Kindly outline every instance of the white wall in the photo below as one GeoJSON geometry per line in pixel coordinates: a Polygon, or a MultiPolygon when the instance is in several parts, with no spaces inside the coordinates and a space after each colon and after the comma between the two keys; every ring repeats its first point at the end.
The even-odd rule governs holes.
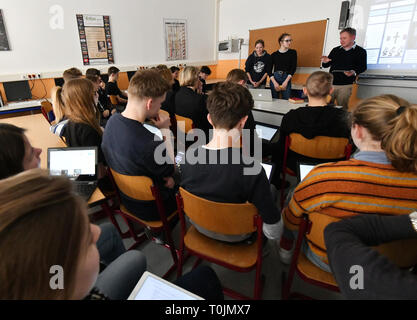
{"type": "MultiPolygon", "coordinates": [[[[215,46],[217,34],[215,22],[216,16],[216,0],[34,0],[1,0],[0,7],[2,9],[10,44],[12,51],[6,52],[0,52],[0,80],[10,79],[24,73],[40,73],[44,76],[49,73],[59,72],[73,66],[83,68],[80,44],[76,21],[76,14],[86,14],[109,15],[114,51],[115,65],[129,69],[133,66],[165,63],[165,47],[163,25],[163,18],[186,19],[188,23],[188,61],[166,62],[167,64],[209,62],[213,63],[216,59],[215,46]],[[49,27],[52,16],[48,10],[54,5],[60,5],[64,10],[64,30],[53,30],[49,27]]],[[[108,65],[100,67],[106,69],[108,65]]]]}
{"type": "MultiPolygon", "coordinates": [[[[342,0],[291,0],[287,1],[281,0],[220,0],[219,15],[219,40],[228,40],[230,37],[237,38],[249,39],[249,30],[315,21],[329,18],[329,26],[328,38],[326,42],[326,54],[329,54],[333,47],[339,45],[339,32],[338,27],[342,0]]],[[[220,60],[238,59],[239,54],[225,54],[223,53],[218,55],[220,60]]],[[[246,60],[248,53],[248,45],[242,46],[242,58],[246,60]]]]}

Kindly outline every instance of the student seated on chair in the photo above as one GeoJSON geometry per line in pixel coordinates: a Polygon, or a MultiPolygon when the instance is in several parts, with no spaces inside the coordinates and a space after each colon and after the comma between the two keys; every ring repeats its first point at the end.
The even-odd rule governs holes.
{"type": "MultiPolygon", "coordinates": [[[[264,235],[271,239],[278,239],[280,235],[279,221],[280,215],[273,200],[268,180],[265,172],[261,166],[258,170],[247,170],[256,168],[257,160],[244,157],[240,145],[241,134],[253,105],[253,99],[248,90],[242,86],[229,82],[224,82],[217,85],[210,94],[207,103],[209,112],[208,119],[214,128],[212,140],[207,144],[194,149],[189,149],[186,154],[185,163],[180,165],[181,185],[184,189],[193,194],[211,201],[226,203],[242,203],[251,202],[256,206],[264,223],[264,235]]],[[[251,235],[242,235],[232,236],[214,233],[204,229],[196,225],[197,230],[206,235],[215,239],[230,242],[239,242],[248,239],[251,235]]]]}
{"type": "MultiPolygon", "coordinates": [[[[327,97],[333,91],[332,84],[333,76],[326,72],[318,71],[310,75],[303,90],[304,94],[308,96],[308,106],[302,107],[290,111],[283,117],[280,129],[280,137],[277,145],[273,151],[273,160],[277,165],[273,181],[279,187],[279,175],[281,172],[283,159],[285,148],[285,139],[292,133],[297,133],[308,139],[312,139],[319,136],[350,138],[350,131],[348,125],[348,114],[345,110],[337,108],[327,104],[327,97]]],[[[287,158],[287,167],[296,173],[297,169],[297,161],[313,162],[315,159],[308,158],[289,150],[287,158]]]]}
{"type": "Polygon", "coordinates": [[[172,89],[175,93],[176,92],[180,89],[180,84],[178,79],[180,70],[178,67],[174,66],[173,65],[170,69],[172,74],[172,77],[174,81],[174,84],[172,85],[172,89]]]}
{"type": "Polygon", "coordinates": [[[74,67],[69,69],[68,69],[64,71],[63,76],[64,82],[66,82],[72,79],[77,79],[82,77],[82,72],[78,69],[74,67]]]}
{"type": "MultiPolygon", "coordinates": [[[[250,110],[247,121],[246,121],[244,129],[250,130],[250,150],[247,154],[254,157],[254,143],[262,143],[257,134],[256,129],[256,124],[253,115],[252,110],[250,110]]],[[[232,69],[228,74],[226,80],[231,82],[236,83],[246,88],[247,87],[248,77],[244,70],[238,69],[232,69]]],[[[242,145],[245,145],[244,141],[242,145]]]]}
{"type": "Polygon", "coordinates": [[[98,100],[98,95],[94,85],[89,79],[72,79],[65,83],[62,91],[57,91],[57,96],[56,100],[58,104],[62,103],[65,109],[65,114],[69,121],[65,126],[61,135],[66,139],[67,146],[71,147],[98,147],[98,163],[105,163],[101,148],[101,143],[103,131],[99,124],[99,113],[96,107],[98,100]]]}
{"type": "Polygon", "coordinates": [[[119,76],[119,74],[120,70],[116,67],[113,66],[108,69],[108,73],[109,79],[106,85],[106,93],[109,97],[110,95],[114,96],[117,96],[117,98],[119,105],[124,106],[127,104],[127,96],[124,94],[122,92],[119,88],[117,83],[119,76]]]}
{"type": "Polygon", "coordinates": [[[417,239],[417,211],[409,215],[393,216],[365,215],[343,220],[336,223],[329,224],[324,231],[325,240],[331,268],[343,296],[348,299],[361,300],[365,299],[380,300],[384,299],[395,300],[417,299],[417,275],[411,271],[401,269],[375,250],[375,246],[389,242],[400,240],[417,239]],[[358,288],[351,285],[353,274],[349,272],[353,266],[360,266],[363,271],[363,283],[363,287],[358,288]]]}
{"type": "Polygon", "coordinates": [[[166,98],[164,102],[163,102],[161,106],[161,110],[167,111],[169,113],[171,120],[176,118],[175,117],[175,96],[176,92],[172,89],[172,87],[174,84],[174,79],[173,79],[171,71],[164,65],[158,65],[156,69],[160,74],[171,86],[171,89],[168,90],[166,94],[166,98]]]}
{"type": "MultiPolygon", "coordinates": [[[[107,124],[104,134],[102,147],[109,167],[120,174],[135,176],[146,176],[151,178],[161,192],[166,211],[168,215],[176,210],[176,204],[174,187],[175,183],[173,178],[174,170],[173,160],[170,164],[158,164],[155,159],[155,151],[161,144],[165,143],[169,156],[173,158],[172,144],[169,131],[170,121],[169,116],[159,116],[158,114],[167,92],[170,88],[170,84],[162,78],[157,70],[139,70],[131,79],[128,90],[129,94],[129,101],[123,113],[112,116],[107,124]],[[165,142],[158,138],[143,125],[148,118],[162,131],[167,138],[165,142]]],[[[141,219],[148,221],[155,221],[160,219],[155,202],[147,202],[137,201],[121,194],[122,200],[127,209],[141,219]]]]}
{"type": "Polygon", "coordinates": [[[209,67],[207,66],[203,66],[200,68],[199,75],[199,79],[202,85],[202,93],[206,94],[208,90],[206,82],[207,78],[207,77],[211,75],[211,71],[209,67]]]}
{"type": "Polygon", "coordinates": [[[211,126],[207,120],[206,96],[198,93],[201,83],[198,77],[199,69],[192,66],[186,66],[180,73],[180,83],[181,87],[175,97],[175,111],[177,115],[191,119],[195,128],[201,129],[205,134],[207,139],[208,139],[211,126]]]}
{"type": "MultiPolygon", "coordinates": [[[[288,206],[283,211],[284,224],[288,230],[284,230],[284,239],[294,238],[292,231],[298,230],[303,214],[309,214],[315,212],[322,214],[323,224],[323,232],[329,217],[342,219],[363,214],[404,215],[417,210],[417,106],[412,106],[406,101],[390,94],[367,99],[360,103],[352,113],[352,127],[351,132],[353,140],[359,151],[351,160],[322,164],[314,168],[297,187],[288,206]]],[[[310,241],[305,247],[307,257],[314,263],[325,271],[330,271],[325,248],[317,243],[310,241]]],[[[281,250],[283,256],[291,256],[289,245],[281,250]]]]}

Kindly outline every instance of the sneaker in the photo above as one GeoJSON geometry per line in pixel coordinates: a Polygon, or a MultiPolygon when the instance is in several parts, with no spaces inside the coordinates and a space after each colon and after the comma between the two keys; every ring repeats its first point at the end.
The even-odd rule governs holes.
{"type": "Polygon", "coordinates": [[[281,247],[279,249],[279,253],[280,261],[284,264],[289,265],[291,262],[294,251],[294,248],[290,249],[292,250],[287,250],[281,247]]]}

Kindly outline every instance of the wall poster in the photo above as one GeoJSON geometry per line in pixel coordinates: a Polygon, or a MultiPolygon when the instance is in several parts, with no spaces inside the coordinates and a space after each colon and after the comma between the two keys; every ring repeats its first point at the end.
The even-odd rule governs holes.
{"type": "Polygon", "coordinates": [[[164,19],[164,26],[166,49],[166,61],[179,60],[187,60],[187,20],[182,20],[164,19]]]}
{"type": "Polygon", "coordinates": [[[9,51],[10,49],[9,43],[8,39],[4,22],[3,17],[3,13],[1,8],[0,10],[0,51],[9,51]]]}
{"type": "Polygon", "coordinates": [[[110,29],[110,16],[94,15],[86,15],[78,14],[76,15],[83,60],[84,65],[103,64],[114,64],[113,48],[110,29]]]}

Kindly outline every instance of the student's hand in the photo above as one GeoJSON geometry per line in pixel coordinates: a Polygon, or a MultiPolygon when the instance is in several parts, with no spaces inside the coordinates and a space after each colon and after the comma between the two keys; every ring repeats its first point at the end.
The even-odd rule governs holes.
{"type": "Polygon", "coordinates": [[[175,185],[175,181],[174,180],[172,177],[166,177],[164,178],[163,178],[166,183],[165,182],[165,187],[171,189],[173,189],[175,185]]]}
{"type": "Polygon", "coordinates": [[[108,118],[110,115],[110,114],[109,110],[105,110],[104,112],[103,110],[103,116],[104,118],[108,118]]]}
{"type": "Polygon", "coordinates": [[[332,61],[332,59],[330,59],[326,56],[322,56],[321,58],[321,62],[326,63],[328,63],[332,61]]]}
{"type": "Polygon", "coordinates": [[[112,115],[116,113],[118,111],[115,109],[116,108],[112,109],[111,113],[112,115]]]}
{"type": "Polygon", "coordinates": [[[164,114],[159,114],[157,117],[150,119],[157,128],[162,129],[169,129],[169,128],[171,124],[169,116],[168,116],[164,114]]]}
{"type": "Polygon", "coordinates": [[[254,82],[253,85],[256,89],[259,85],[259,82],[254,82]]]}
{"type": "Polygon", "coordinates": [[[286,81],[285,80],[281,86],[281,90],[284,91],[285,91],[288,85],[288,82],[286,81]]]}
{"type": "Polygon", "coordinates": [[[351,77],[357,74],[356,73],[354,70],[349,70],[351,71],[345,71],[344,73],[347,77],[351,77]]]}

